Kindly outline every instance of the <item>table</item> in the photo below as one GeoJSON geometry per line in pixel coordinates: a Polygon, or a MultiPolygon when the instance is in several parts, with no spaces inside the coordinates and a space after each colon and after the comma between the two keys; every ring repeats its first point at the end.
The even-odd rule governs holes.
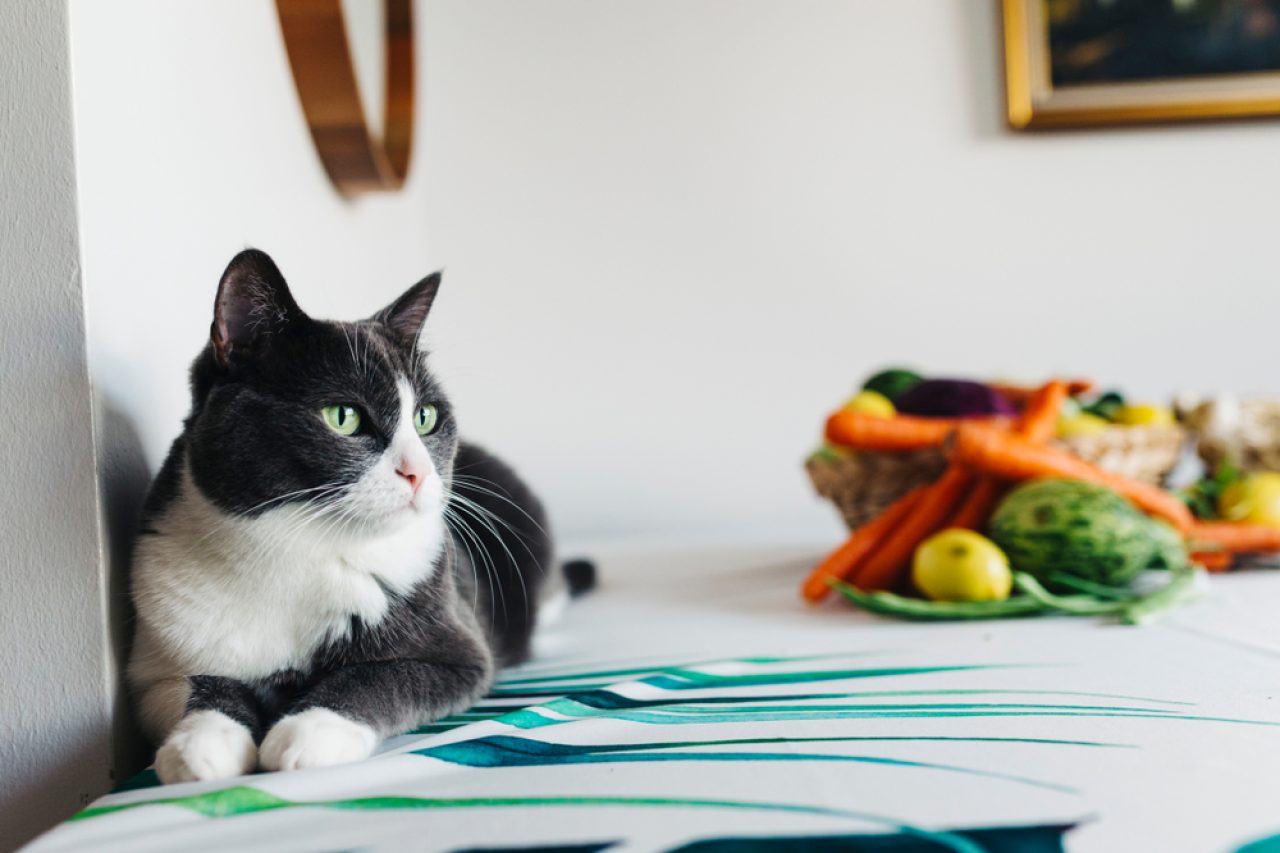
{"type": "Polygon", "coordinates": [[[1280,573],[1254,572],[1215,577],[1203,596],[1157,624],[1139,628],[1062,617],[938,624],[893,622],[833,603],[814,608],[799,602],[796,588],[822,545],[739,542],[595,543],[588,550],[600,566],[601,586],[540,633],[535,661],[506,673],[492,696],[470,712],[387,742],[378,754],[361,765],[117,792],[38,840],[31,850],[404,850],[555,849],[624,851],[754,849],[924,850],[1221,851],[1280,849],[1280,804],[1273,782],[1280,758],[1280,573]]]}

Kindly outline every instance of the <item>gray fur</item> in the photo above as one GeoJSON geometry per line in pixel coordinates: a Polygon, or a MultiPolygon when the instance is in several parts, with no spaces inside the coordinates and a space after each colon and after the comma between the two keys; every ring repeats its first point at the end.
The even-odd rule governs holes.
{"type": "MultiPolygon", "coordinates": [[[[192,410],[151,488],[140,526],[133,587],[139,625],[129,671],[145,725],[163,748],[158,767],[173,779],[211,778],[251,768],[253,748],[222,763],[205,720],[220,720],[219,738],[241,726],[266,753],[277,723],[320,708],[384,738],[465,708],[487,691],[497,668],[527,656],[543,574],[553,555],[545,515],[537,499],[509,467],[476,446],[461,442],[449,400],[428,368],[417,338],[440,285],[439,275],[426,278],[369,320],[346,324],[313,320],[298,307],[273,262],[251,249],[233,259],[219,285],[210,340],[192,368],[192,410]],[[347,504],[405,444],[402,420],[410,395],[440,413],[437,429],[420,439],[442,490],[439,508],[416,504],[385,522],[347,504]],[[318,415],[323,406],[348,402],[364,413],[360,434],[339,436],[318,415]],[[431,534],[439,511],[447,521],[438,540],[431,534]],[[317,596],[318,604],[303,606],[297,596],[317,596]],[[282,627],[268,623],[278,609],[282,627]]],[[[283,767],[344,761],[305,748],[296,732],[283,767]]]]}

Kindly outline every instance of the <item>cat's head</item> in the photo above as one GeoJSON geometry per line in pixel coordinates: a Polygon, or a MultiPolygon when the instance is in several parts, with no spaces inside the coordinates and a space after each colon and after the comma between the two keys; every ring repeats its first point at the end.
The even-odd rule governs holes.
{"type": "Polygon", "coordinates": [[[398,527],[417,517],[442,515],[458,439],[448,400],[426,366],[418,337],[439,287],[440,274],[428,276],[371,318],[351,323],[315,320],[300,310],[278,268],[265,253],[248,249],[232,259],[218,286],[210,341],[192,368],[193,411],[187,423],[188,456],[193,480],[202,493],[224,512],[251,516],[288,506],[338,532],[378,534],[398,527]]]}

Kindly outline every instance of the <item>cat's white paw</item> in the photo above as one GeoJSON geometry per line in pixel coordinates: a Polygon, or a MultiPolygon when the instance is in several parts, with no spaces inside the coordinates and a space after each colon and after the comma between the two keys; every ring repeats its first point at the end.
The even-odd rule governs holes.
{"type": "Polygon", "coordinates": [[[324,708],[313,708],[283,718],[273,726],[262,743],[260,751],[260,765],[265,770],[291,770],[331,766],[359,761],[369,756],[379,742],[378,734],[369,726],[324,708]]]}
{"type": "Polygon", "coordinates": [[[248,728],[218,711],[206,710],[187,715],[171,732],[156,754],[155,771],[163,783],[218,780],[252,772],[257,764],[257,750],[251,733],[248,728]]]}

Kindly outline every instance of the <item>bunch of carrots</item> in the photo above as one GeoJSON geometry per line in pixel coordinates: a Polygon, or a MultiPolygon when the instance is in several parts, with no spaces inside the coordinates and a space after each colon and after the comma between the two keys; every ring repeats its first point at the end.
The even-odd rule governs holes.
{"type": "Polygon", "coordinates": [[[831,580],[840,580],[864,591],[889,590],[903,583],[913,554],[919,544],[943,528],[981,529],[1011,483],[1043,476],[1088,481],[1113,489],[1150,515],[1166,520],[1186,537],[1194,560],[1212,571],[1228,569],[1236,553],[1280,550],[1280,529],[1238,523],[1197,521],[1183,501],[1159,487],[1111,473],[1049,444],[1066,398],[1092,389],[1092,382],[1053,380],[1037,389],[1001,389],[1024,405],[1018,418],[925,418],[901,415],[886,418],[844,409],[830,416],[826,425],[827,441],[858,451],[903,451],[948,447],[949,466],[937,481],[911,491],[854,533],[812,571],[801,589],[805,600],[817,603],[829,593],[831,580]]]}

